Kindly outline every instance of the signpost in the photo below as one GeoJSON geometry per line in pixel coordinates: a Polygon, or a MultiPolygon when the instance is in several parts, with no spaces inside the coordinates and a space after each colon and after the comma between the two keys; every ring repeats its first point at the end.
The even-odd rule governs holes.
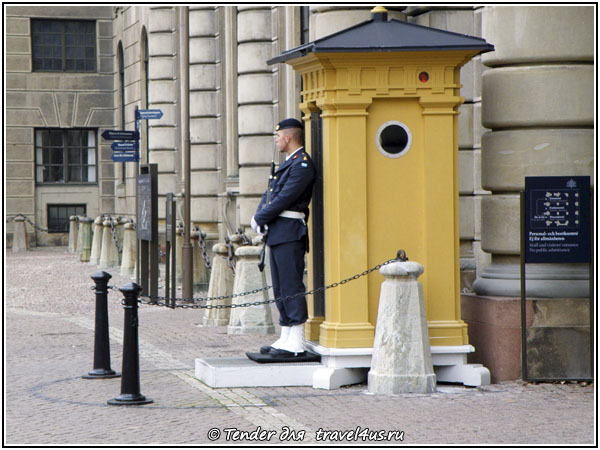
{"type": "MultiPolygon", "coordinates": [[[[166,255],[165,264],[165,296],[168,300],[171,297],[176,297],[176,201],[172,193],[167,193],[166,196],[166,247],[165,251],[166,255]]],[[[174,299],[171,303],[174,304],[174,299]]]]}
{"type": "Polygon", "coordinates": [[[137,177],[136,193],[137,205],[137,237],[140,244],[140,276],[139,283],[142,288],[142,294],[154,297],[158,295],[159,254],[158,245],[158,194],[157,183],[158,175],[157,164],[145,164],[140,167],[140,173],[137,177]]]}
{"type": "Polygon", "coordinates": [[[109,140],[139,140],[139,131],[119,130],[105,130],[101,135],[104,139],[109,140]]]}
{"type": "MultiPolygon", "coordinates": [[[[158,196],[157,183],[157,164],[151,164],[143,165],[139,174],[136,163],[136,198],[137,236],[139,241],[137,263],[137,280],[143,289],[142,294],[146,295],[157,296],[158,292],[158,226],[157,217],[158,211],[157,200],[158,196]]],[[[139,162],[140,120],[159,119],[164,115],[160,109],[149,109],[141,110],[136,107],[135,112],[135,130],[104,130],[101,135],[106,140],[116,141],[111,144],[112,153],[111,158],[113,162],[139,162]]]]}
{"type": "Polygon", "coordinates": [[[525,191],[521,193],[521,310],[522,366],[523,380],[540,381],[550,381],[554,379],[535,379],[528,377],[526,326],[526,263],[590,263],[590,304],[589,308],[590,322],[590,368],[593,368],[593,305],[591,300],[593,291],[593,277],[591,229],[592,220],[590,176],[554,177],[525,177],[525,191]]]}
{"type": "Polygon", "coordinates": [[[111,159],[115,162],[138,162],[139,160],[139,156],[137,152],[132,152],[122,151],[120,152],[113,152],[111,159]]]}
{"type": "Polygon", "coordinates": [[[163,114],[162,110],[158,109],[136,109],[136,120],[160,119],[163,115],[163,114]]]}

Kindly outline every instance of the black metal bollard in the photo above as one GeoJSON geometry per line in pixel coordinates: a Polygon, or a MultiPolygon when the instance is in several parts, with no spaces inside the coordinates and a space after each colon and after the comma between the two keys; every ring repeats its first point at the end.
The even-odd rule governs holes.
{"type": "Polygon", "coordinates": [[[122,369],[121,394],[115,398],[107,401],[108,405],[138,405],[152,403],[153,400],[145,397],[140,392],[139,354],[138,331],[138,296],[143,288],[135,283],[130,283],[119,289],[125,297],[124,311],[124,327],[123,348],[122,369]]]}
{"type": "Polygon", "coordinates": [[[109,329],[107,300],[108,288],[108,280],[112,277],[109,273],[102,271],[91,276],[96,285],[95,333],[94,346],[94,351],[93,370],[82,376],[87,379],[100,378],[112,378],[122,376],[110,368],[110,360],[109,329]]]}

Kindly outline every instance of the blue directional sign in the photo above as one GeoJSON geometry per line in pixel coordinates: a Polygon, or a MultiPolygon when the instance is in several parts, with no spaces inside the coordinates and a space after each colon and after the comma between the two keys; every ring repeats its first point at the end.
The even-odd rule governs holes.
{"type": "Polygon", "coordinates": [[[139,109],[137,110],[136,111],[136,119],[141,119],[145,120],[150,119],[160,119],[163,115],[163,114],[162,110],[158,109],[139,109]]]}
{"type": "Polygon", "coordinates": [[[138,152],[114,152],[111,156],[112,161],[117,162],[138,162],[139,160],[139,156],[138,152]]]}
{"type": "Polygon", "coordinates": [[[139,132],[134,130],[105,130],[101,135],[104,139],[109,140],[135,140],[139,139],[139,132]]]}
{"type": "Polygon", "coordinates": [[[138,151],[139,147],[138,141],[118,141],[120,142],[115,142],[111,144],[111,149],[114,151],[138,151]]]}

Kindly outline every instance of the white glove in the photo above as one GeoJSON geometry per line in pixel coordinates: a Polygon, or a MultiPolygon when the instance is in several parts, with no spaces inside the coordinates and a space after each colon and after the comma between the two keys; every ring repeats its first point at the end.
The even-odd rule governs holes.
{"type": "Polygon", "coordinates": [[[256,233],[261,234],[262,234],[260,231],[260,227],[257,223],[254,218],[254,216],[252,216],[251,221],[251,227],[256,233]]]}

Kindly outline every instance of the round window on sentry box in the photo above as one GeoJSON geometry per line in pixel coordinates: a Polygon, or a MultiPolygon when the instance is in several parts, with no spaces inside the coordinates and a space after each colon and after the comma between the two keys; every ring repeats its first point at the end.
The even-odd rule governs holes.
{"type": "Polygon", "coordinates": [[[383,124],[379,129],[376,136],[376,144],[379,151],[385,156],[389,158],[398,158],[407,153],[410,148],[412,141],[412,137],[410,131],[406,125],[400,122],[394,121],[390,121],[383,124]]]}

